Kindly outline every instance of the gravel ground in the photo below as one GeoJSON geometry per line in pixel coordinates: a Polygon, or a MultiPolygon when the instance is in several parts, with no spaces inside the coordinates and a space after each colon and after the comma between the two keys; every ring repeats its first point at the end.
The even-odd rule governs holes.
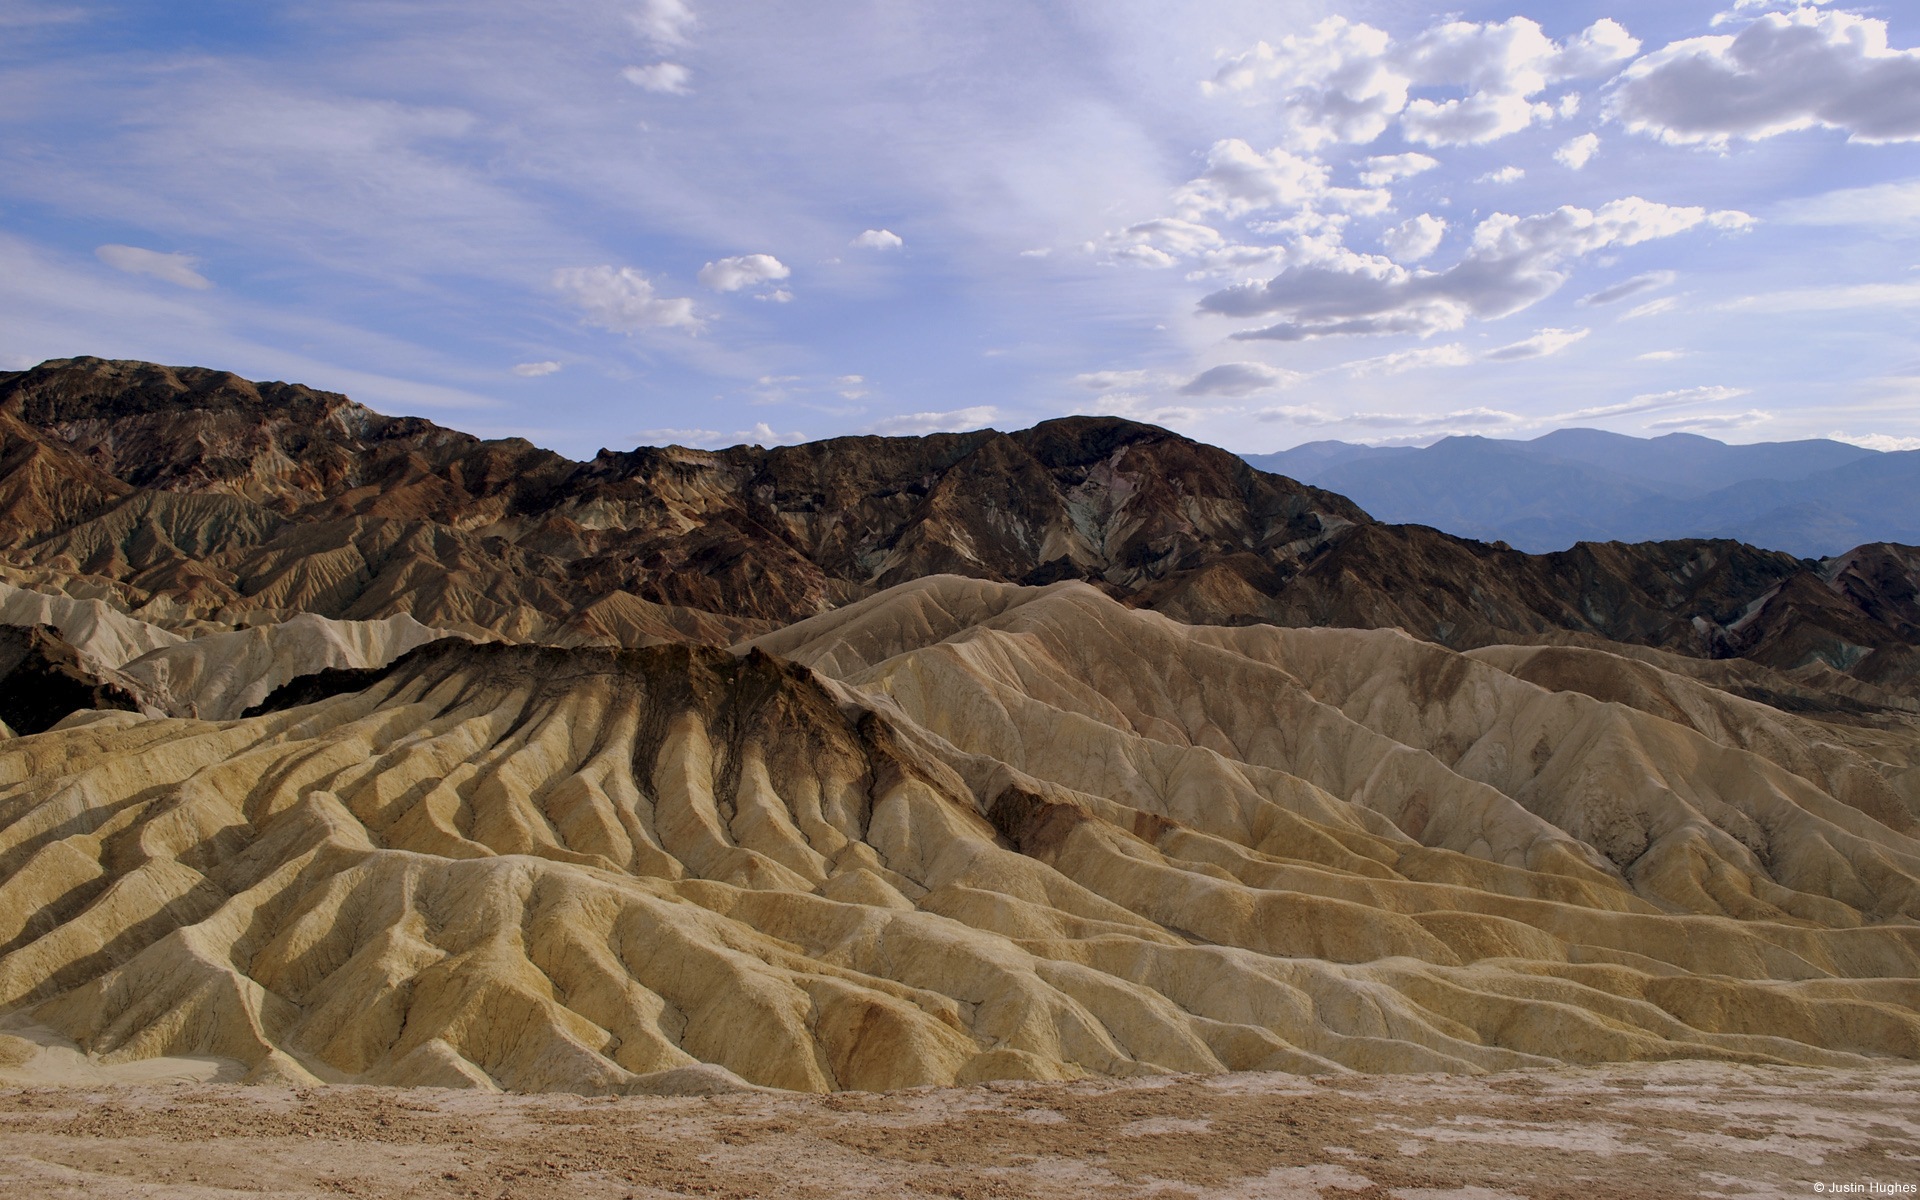
{"type": "Polygon", "coordinates": [[[201,1082],[0,1088],[0,1196],[213,1198],[242,1195],[452,1198],[999,1197],[1396,1197],[1402,1200],[1495,1200],[1502,1197],[1903,1196],[1920,1183],[1920,1066],[1864,1071],[1812,1070],[1677,1063],[1464,1076],[1299,1076],[1260,1074],[817,1095],[774,1093],[675,1098],[492,1095],[428,1089],[251,1087],[201,1082]]]}

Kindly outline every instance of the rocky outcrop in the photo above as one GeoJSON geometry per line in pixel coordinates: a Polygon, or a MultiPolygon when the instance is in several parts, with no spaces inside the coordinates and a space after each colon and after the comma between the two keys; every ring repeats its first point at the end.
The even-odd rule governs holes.
{"type": "Polygon", "coordinates": [[[1867,546],[1823,564],[1723,541],[1585,545],[1536,556],[1415,526],[1381,525],[1341,497],[1252,469],[1236,457],[1153,427],[1110,418],[1065,418],[1022,431],[850,438],[768,449],[637,448],[576,463],[517,440],[484,441],[416,419],[383,417],[339,395],[196,368],[73,358],[0,377],[0,540],[11,577],[41,590],[105,596],[158,626],[232,629],[307,613],[338,620],[412,619],[469,636],[622,647],[685,640],[720,646],[936,572],[1025,585],[1082,579],[1124,602],[1199,623],[1400,628],[1452,648],[1534,641],[1629,643],[1713,659],[1742,657],[1779,670],[1832,669],[1889,692],[1911,695],[1920,674],[1913,549],[1867,546]]]}

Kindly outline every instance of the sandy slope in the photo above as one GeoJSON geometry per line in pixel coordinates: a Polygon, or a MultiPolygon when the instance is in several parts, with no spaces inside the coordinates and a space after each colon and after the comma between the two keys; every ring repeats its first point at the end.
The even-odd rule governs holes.
{"type": "Polygon", "coordinates": [[[1900,712],[1815,722],[1604,651],[1460,654],[1389,631],[1192,627],[1120,606],[1083,584],[1028,589],[936,576],[791,627],[733,653],[679,644],[627,651],[438,643],[413,653],[368,690],[239,722],[112,716],[0,745],[0,1009],[74,1041],[98,1068],[175,1055],[232,1059],[252,1081],[401,1083],[528,1091],[673,1092],[761,1085],[806,1091],[1227,1070],[1426,1072],[1682,1058],[1843,1068],[1920,1056],[1920,874],[1912,717],[1900,712]]]}

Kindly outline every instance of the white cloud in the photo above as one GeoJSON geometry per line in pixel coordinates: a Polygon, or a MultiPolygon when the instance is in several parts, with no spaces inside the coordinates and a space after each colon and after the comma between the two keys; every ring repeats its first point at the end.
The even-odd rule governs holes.
{"type": "Polygon", "coordinates": [[[1579,299],[1578,303],[1584,306],[1599,306],[1609,304],[1642,292],[1672,285],[1678,277],[1673,271],[1662,270],[1639,274],[1603,288],[1579,299]]]}
{"type": "Polygon", "coordinates": [[[1714,385],[1640,394],[1627,401],[1611,405],[1598,406],[1555,415],[1549,420],[1558,421],[1596,419],[1672,409],[1701,403],[1722,402],[1750,394],[1751,389],[1714,385]]]}
{"type": "Polygon", "coordinates": [[[762,253],[730,257],[707,263],[698,274],[699,282],[710,289],[721,292],[732,292],[751,286],[786,279],[790,274],[790,269],[773,255],[762,253]]]}
{"type": "Polygon", "coordinates": [[[1880,283],[1783,290],[1740,298],[1724,306],[1734,310],[1772,313],[1838,311],[1881,308],[1906,308],[1920,306],[1920,283],[1880,283]]]}
{"type": "Polygon", "coordinates": [[[1637,306],[1623,313],[1618,319],[1622,322],[1632,321],[1663,314],[1674,310],[1679,306],[1680,297],[1670,296],[1656,299],[1637,306]]]}
{"type": "Polygon", "coordinates": [[[1356,377],[1397,375],[1411,371],[1439,367],[1465,366],[1473,362],[1473,355],[1460,343],[1450,343],[1440,346],[1415,348],[1340,364],[1339,368],[1356,377]]]}
{"type": "Polygon", "coordinates": [[[1787,202],[1779,207],[1773,218],[1791,224],[1834,226],[1856,225],[1876,229],[1899,227],[1920,228],[1920,179],[1909,179],[1864,187],[1839,190],[1808,198],[1787,202]]]}
{"type": "Polygon", "coordinates": [[[1920,450],[1920,436],[1901,436],[1886,434],[1852,434],[1836,431],[1825,435],[1830,439],[1872,450],[1890,452],[1920,450]]]}
{"type": "Polygon", "coordinates": [[[767,292],[757,294],[752,298],[757,301],[784,304],[792,301],[794,295],[789,289],[780,288],[767,292]]]}
{"type": "Polygon", "coordinates": [[[629,82],[646,90],[661,94],[686,95],[690,93],[691,70],[682,65],[667,60],[643,66],[629,66],[622,71],[623,77],[629,82]]]}
{"type": "Polygon", "coordinates": [[[1443,219],[1430,214],[1419,214],[1382,233],[1382,242],[1390,255],[1397,261],[1404,263],[1420,261],[1430,256],[1439,248],[1449,224],[1443,219]]]}
{"type": "Polygon", "coordinates": [[[1481,183],[1506,184],[1517,182],[1525,176],[1525,170],[1517,166],[1509,165],[1479,176],[1475,181],[1481,183]]]}
{"type": "Polygon", "coordinates": [[[1311,406],[1275,406],[1257,411],[1253,414],[1256,420],[1264,422],[1283,422],[1305,426],[1322,426],[1340,423],[1340,417],[1323,409],[1311,406]]]}
{"type": "Polygon", "coordinates": [[[562,369],[562,364],[556,361],[548,360],[544,361],[517,364],[512,369],[512,373],[520,377],[529,378],[541,377],[553,374],[562,369]]]}
{"type": "Polygon", "coordinates": [[[1690,351],[1669,349],[1646,352],[1636,356],[1635,361],[1658,362],[1676,361],[1689,355],[1690,351]]]}
{"type": "Polygon", "coordinates": [[[1599,73],[1632,56],[1640,45],[1616,22],[1604,18],[1562,46],[1546,37],[1537,23],[1523,16],[1496,23],[1449,22],[1422,33],[1402,55],[1416,85],[1466,87],[1468,95],[1439,101],[1417,98],[1408,104],[1401,126],[1410,140],[1432,145],[1481,143],[1503,137],[1554,115],[1552,107],[1533,100],[1551,84],[1576,77],[1599,73]]]}
{"type": "Polygon", "coordinates": [[[127,245],[105,244],[96,248],[95,254],[104,264],[126,273],[151,277],[182,287],[197,290],[211,289],[214,285],[196,270],[198,259],[182,253],[164,253],[127,245]]]}
{"type": "Polygon", "coordinates": [[[1741,413],[1707,414],[1666,418],[1644,423],[1643,428],[1653,430],[1713,429],[1719,430],[1748,428],[1772,419],[1772,413],[1759,410],[1751,410],[1741,413]]]}
{"type": "Polygon", "coordinates": [[[1182,218],[1198,219],[1214,212],[1235,218],[1251,211],[1278,208],[1300,209],[1324,202],[1352,211],[1377,212],[1386,209],[1391,197],[1381,190],[1335,188],[1330,185],[1328,168],[1320,162],[1277,148],[1262,155],[1241,139],[1226,139],[1216,142],[1208,152],[1206,171],[1174,193],[1175,202],[1182,218]]]}
{"type": "Polygon", "coordinates": [[[1217,395],[1239,397],[1293,384],[1304,378],[1300,373],[1251,362],[1236,362],[1216,366],[1202,372],[1179,388],[1177,393],[1187,396],[1217,395]]]}
{"type": "Polygon", "coordinates": [[[1617,22],[1603,19],[1562,45],[1546,37],[1538,24],[1522,16],[1498,23],[1446,22],[1397,47],[1384,31],[1335,16],[1323,20],[1307,33],[1260,44],[1226,61],[1205,88],[1211,94],[1238,94],[1277,105],[1289,147],[1310,151],[1331,143],[1369,144],[1397,118],[1407,139],[1431,145],[1478,143],[1506,135],[1553,116],[1553,108],[1533,99],[1554,83],[1607,70],[1631,57],[1640,46],[1617,22]],[[1461,88],[1466,95],[1437,100],[1409,95],[1418,88],[1461,88]]]}
{"type": "Polygon", "coordinates": [[[640,430],[636,435],[643,444],[671,444],[711,448],[722,448],[735,445],[749,444],[763,446],[791,444],[806,441],[808,436],[800,431],[777,432],[765,422],[757,422],[750,428],[729,433],[718,430],[699,428],[656,428],[640,430]]]}
{"type": "Polygon", "coordinates": [[[999,414],[995,406],[975,406],[942,412],[921,412],[898,415],[878,422],[868,428],[867,432],[885,436],[903,436],[922,435],[935,432],[961,432],[990,427],[999,414]]]}
{"type": "Polygon", "coordinates": [[[1537,119],[1546,119],[1552,116],[1551,107],[1535,103],[1518,94],[1478,94],[1436,102],[1424,98],[1411,101],[1401,121],[1409,140],[1431,146],[1441,146],[1483,143],[1501,138],[1526,128],[1537,119]]]}
{"type": "Polygon", "coordinates": [[[698,330],[704,324],[694,311],[692,299],[659,297],[651,281],[639,269],[606,266],[566,268],[555,270],[550,283],[583,313],[586,323],[606,330],[630,334],[643,329],[676,327],[698,330]]]}
{"type": "Polygon", "coordinates": [[[1545,328],[1528,338],[1487,352],[1483,357],[1491,361],[1513,361],[1554,355],[1589,336],[1590,330],[1583,328],[1571,329],[1545,328]]]}
{"type": "Polygon", "coordinates": [[[636,30],[644,37],[652,41],[668,45],[681,45],[686,41],[686,29],[695,22],[695,16],[684,0],[643,0],[637,11],[630,15],[630,19],[636,30]]]}
{"type": "Polygon", "coordinates": [[[1137,369],[1133,370],[1111,370],[1083,373],[1074,376],[1072,382],[1093,391],[1106,392],[1126,390],[1154,389],[1170,386],[1177,381],[1177,377],[1162,371],[1137,369]]]}
{"type": "Polygon", "coordinates": [[[1369,187],[1378,187],[1434,169],[1440,165],[1438,160],[1415,151],[1395,155],[1370,157],[1361,164],[1362,170],[1358,177],[1361,183],[1369,187]]]}
{"type": "Polygon", "coordinates": [[[1572,170],[1580,170],[1598,153],[1599,139],[1597,135],[1590,132],[1574,138],[1563,144],[1554,154],[1555,160],[1572,170]]]}
{"type": "Polygon", "coordinates": [[[1700,37],[1676,42],[1642,58],[1623,71],[1608,100],[1607,114],[1628,128],[1673,143],[1722,143],[1733,138],[1755,140],[1819,126],[1845,131],[1854,142],[1920,141],[1920,49],[1889,49],[1886,21],[1850,13],[1802,6],[1790,12],[1763,14],[1738,34],[1700,37]]]}
{"type": "Polygon", "coordinates": [[[1364,144],[1380,136],[1407,103],[1410,78],[1389,61],[1390,38],[1384,31],[1335,16],[1323,20],[1305,35],[1287,35],[1275,45],[1262,41],[1245,53],[1228,60],[1204,88],[1211,93],[1243,93],[1252,101],[1267,101],[1267,85],[1278,85],[1277,104],[1293,145],[1309,151],[1333,142],[1364,144]]]}
{"type": "Polygon", "coordinates": [[[1241,284],[1210,293],[1199,302],[1201,311],[1236,318],[1281,317],[1280,322],[1263,329],[1235,333],[1233,338],[1290,341],[1349,334],[1411,333],[1423,336],[1461,329],[1469,320],[1498,318],[1525,309],[1556,291],[1566,280],[1569,261],[1606,248],[1631,246],[1693,229],[1713,219],[1704,208],[1671,206],[1629,196],[1591,210],[1570,206],[1524,218],[1502,213],[1490,215],[1475,228],[1467,254],[1456,264],[1438,272],[1409,269],[1380,256],[1324,247],[1316,257],[1290,256],[1285,270],[1265,282],[1241,284]]]}
{"type": "Polygon", "coordinates": [[[1448,431],[1523,423],[1525,418],[1516,413],[1484,407],[1476,407],[1443,413],[1355,413],[1342,418],[1341,423],[1371,428],[1406,428],[1431,430],[1443,427],[1448,431]]]}
{"type": "Polygon", "coordinates": [[[898,235],[887,229],[866,229],[849,244],[858,248],[879,250],[883,251],[898,249],[904,245],[904,240],[898,235]]]}

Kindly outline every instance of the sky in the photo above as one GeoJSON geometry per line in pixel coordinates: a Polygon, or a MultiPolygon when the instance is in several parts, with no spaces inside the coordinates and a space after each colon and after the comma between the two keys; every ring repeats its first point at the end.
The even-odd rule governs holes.
{"type": "Polygon", "coordinates": [[[1421,445],[1452,434],[1529,438],[1566,425],[1749,441],[1834,436],[1883,449],[1920,449],[1920,5],[1510,0],[1443,11],[1396,0],[1053,0],[544,0],[140,0],[0,0],[0,370],[81,354],[206,366],[345,392],[367,405],[492,437],[519,436],[577,458],[643,444],[725,445],[1027,425],[1066,414],[1126,415],[1245,453],[1322,439],[1421,445]]]}

